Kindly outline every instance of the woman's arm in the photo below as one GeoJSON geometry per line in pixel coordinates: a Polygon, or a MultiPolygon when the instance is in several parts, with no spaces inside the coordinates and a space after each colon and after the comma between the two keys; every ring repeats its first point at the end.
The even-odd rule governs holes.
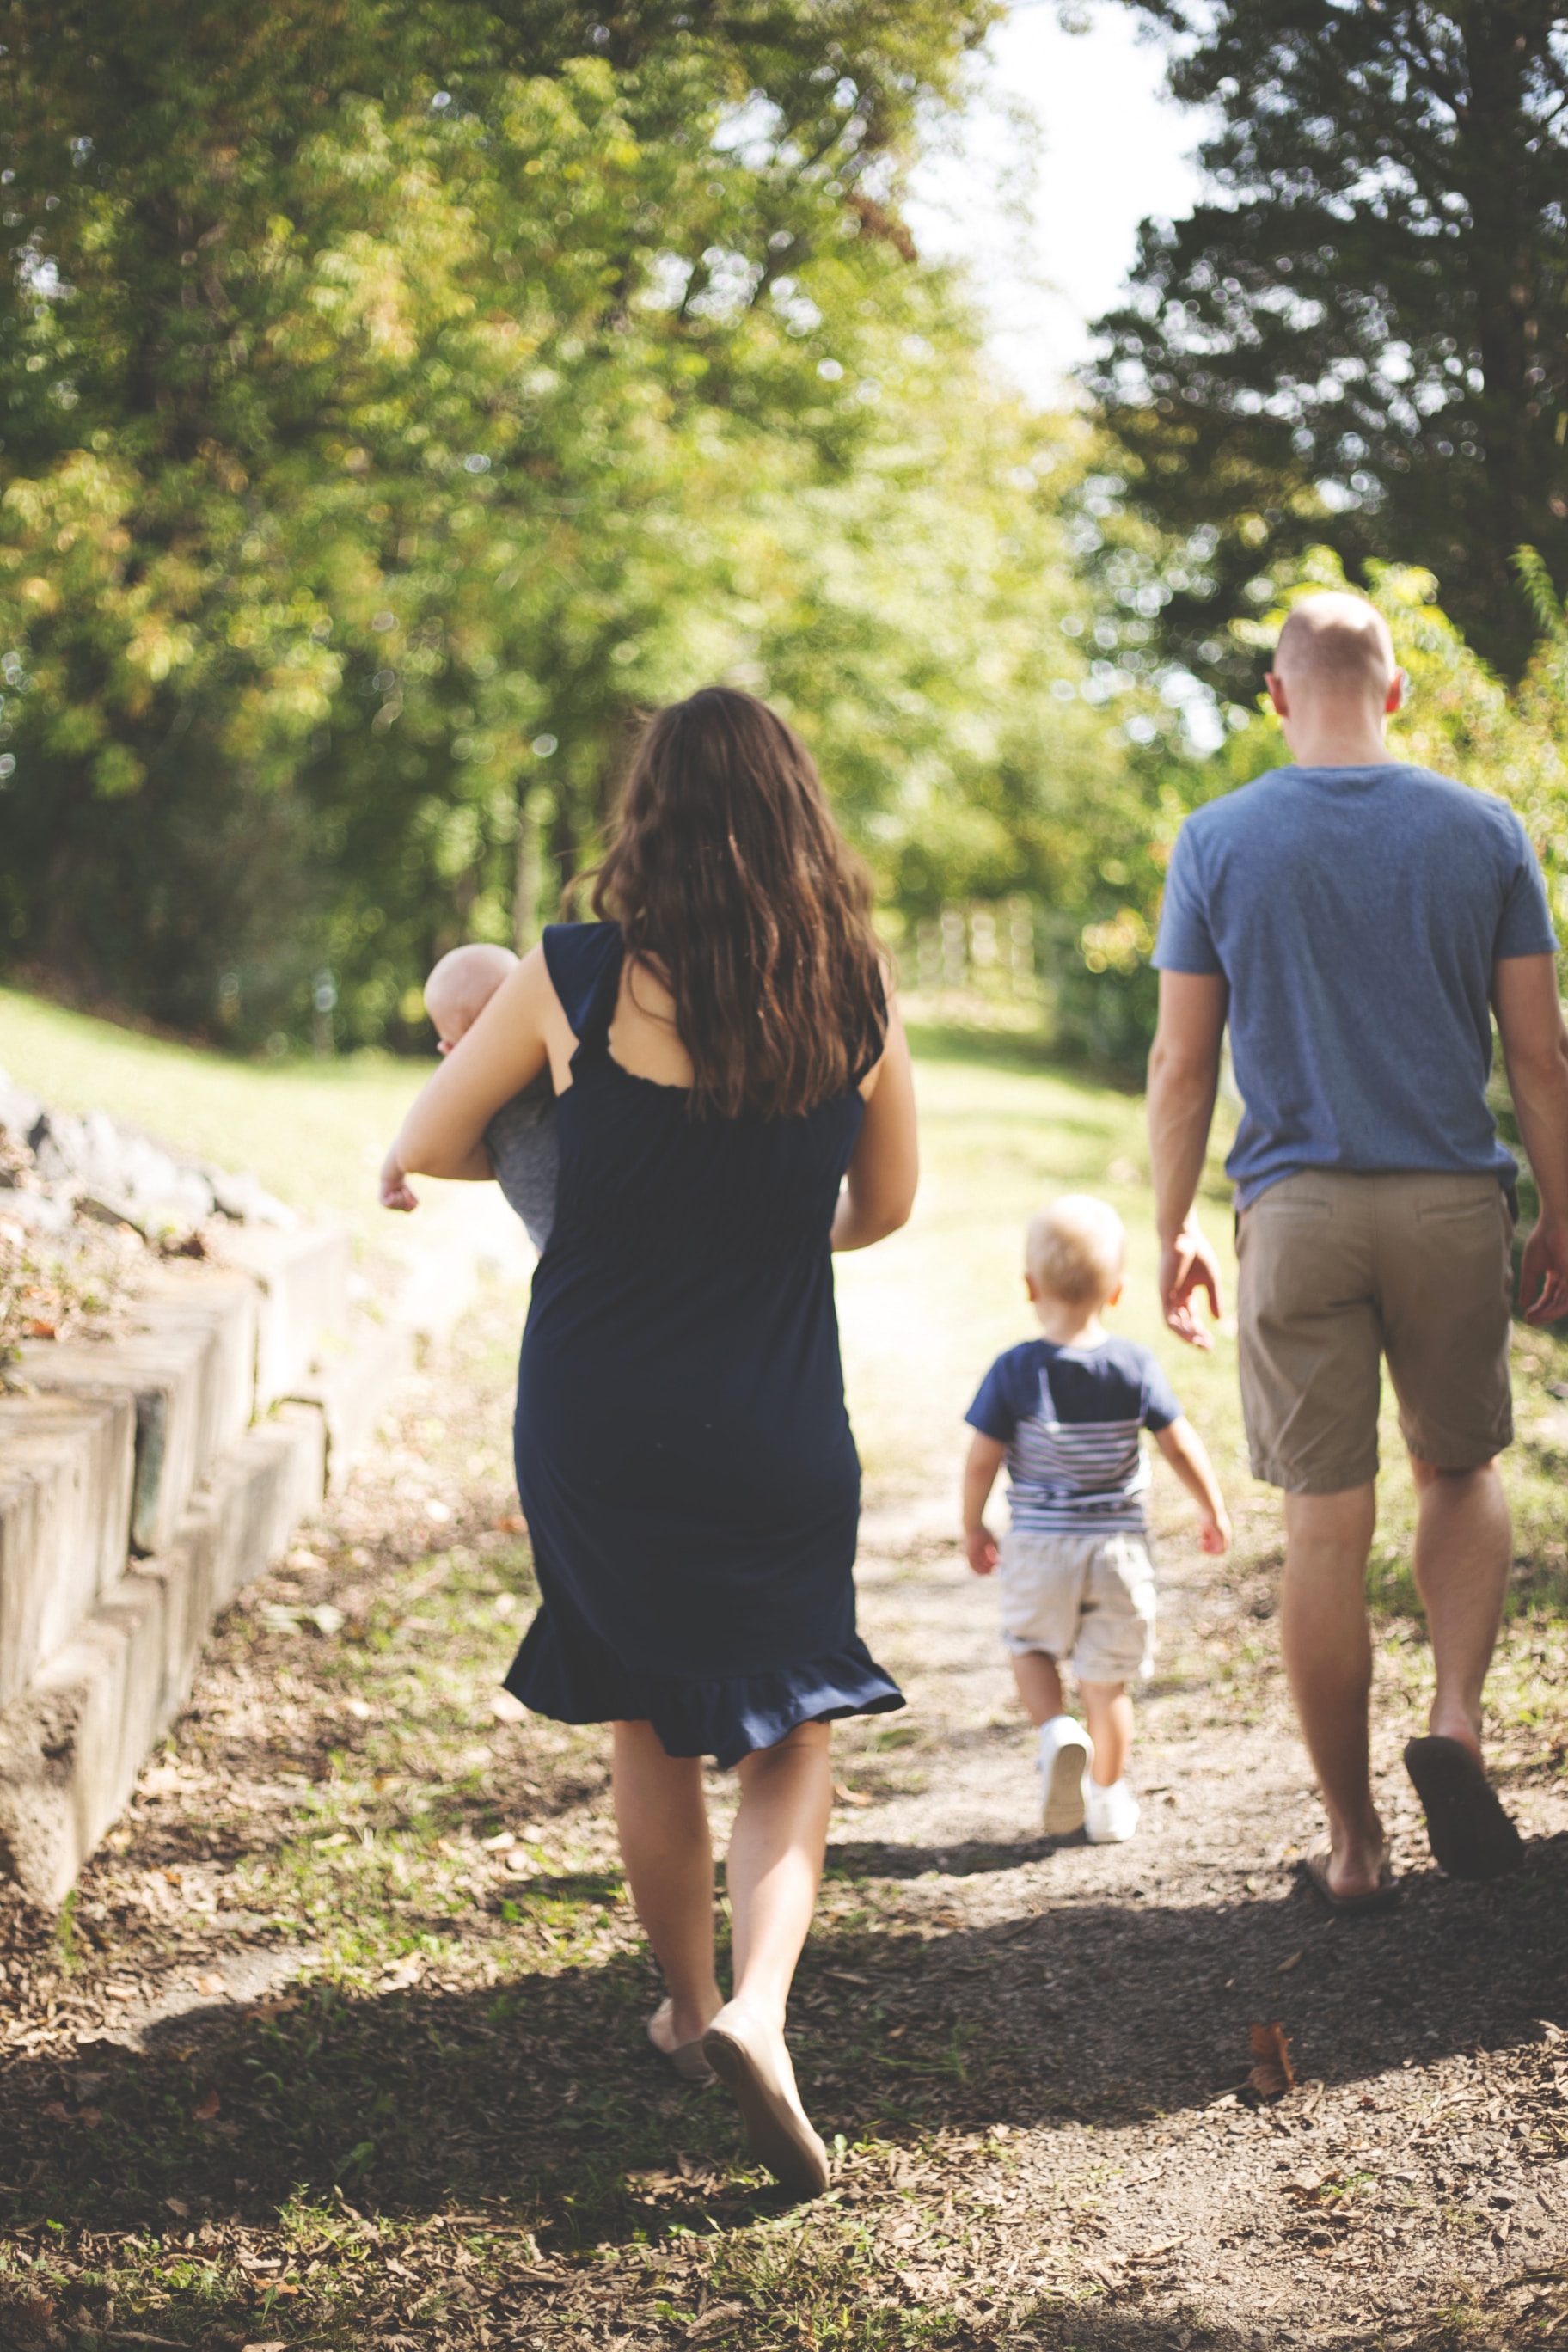
{"type": "Polygon", "coordinates": [[[406,1204],[396,1196],[398,1176],[417,1173],[458,1180],[479,1179],[491,1173],[482,1138],[491,1117],[544,1067],[556,1031],[564,1035],[564,1021],[545,966],[542,949],[536,948],[509,974],[468,1031],[444,1060],[412,1105],[382,1172],[382,1196],[389,1207],[406,1204]]]}
{"type": "Polygon", "coordinates": [[[915,1101],[909,1048],[896,1001],[889,999],[889,1024],[883,1053],[867,1082],[865,1115],[833,1224],[831,1244],[836,1252],[869,1246],[907,1223],[918,1184],[918,1145],[915,1101]]]}

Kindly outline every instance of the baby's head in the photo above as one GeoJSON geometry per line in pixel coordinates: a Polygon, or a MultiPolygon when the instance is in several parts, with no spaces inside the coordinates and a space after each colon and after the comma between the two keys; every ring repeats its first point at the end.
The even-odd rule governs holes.
{"type": "Polygon", "coordinates": [[[1054,1303],[1080,1309],[1086,1318],[1115,1301],[1121,1290],[1125,1251],[1125,1232],[1120,1218],[1109,1205],[1089,1195],[1064,1195],[1033,1215],[1026,1234],[1026,1266],[1030,1297],[1038,1305],[1054,1303]]]}
{"type": "Polygon", "coordinates": [[[472,943],[451,950],[438,961],[426,982],[423,999],[444,1051],[458,1044],[519,961],[511,950],[493,943],[472,943]]]}

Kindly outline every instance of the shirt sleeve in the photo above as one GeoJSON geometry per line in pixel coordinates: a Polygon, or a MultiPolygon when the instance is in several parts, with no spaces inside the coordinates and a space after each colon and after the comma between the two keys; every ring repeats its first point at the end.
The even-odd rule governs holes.
{"type": "Polygon", "coordinates": [[[965,1417],[967,1423],[1002,1444],[1011,1444],[1019,1417],[1014,1397],[1009,1360],[1005,1355],[995,1361],[985,1377],[965,1417]]]}
{"type": "Polygon", "coordinates": [[[1152,962],[1157,969],[1196,974],[1222,974],[1224,968],[1215,944],[1208,914],[1207,896],[1197,844],[1190,819],[1179,831],[1167,872],[1158,935],[1152,962]]]}
{"type": "Polygon", "coordinates": [[[1545,953],[1556,954],[1558,945],[1542,875],[1531,845],[1517,814],[1512,815],[1515,857],[1499,923],[1494,948],[1494,961],[1545,953]]]}
{"type": "Polygon", "coordinates": [[[1145,1363],[1143,1425],[1156,1433],[1182,1417],[1182,1408],[1158,1360],[1151,1354],[1146,1355],[1145,1363]]]}

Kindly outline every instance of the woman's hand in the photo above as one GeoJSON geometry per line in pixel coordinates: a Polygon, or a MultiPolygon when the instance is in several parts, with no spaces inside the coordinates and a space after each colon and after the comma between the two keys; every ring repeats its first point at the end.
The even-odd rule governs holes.
{"type": "Polygon", "coordinates": [[[379,1197],[381,1205],[389,1210],[407,1213],[416,1210],[419,1204],[417,1196],[409,1185],[398,1154],[397,1147],[394,1144],[383,1163],[379,1181],[379,1197]]]}

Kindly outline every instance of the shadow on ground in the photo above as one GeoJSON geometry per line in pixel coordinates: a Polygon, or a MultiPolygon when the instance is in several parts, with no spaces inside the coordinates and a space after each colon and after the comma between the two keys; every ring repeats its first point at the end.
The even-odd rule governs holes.
{"type": "MultiPolygon", "coordinates": [[[[640,2026],[656,1995],[649,1964],[621,1953],[599,1965],[520,1975],[487,1990],[349,1996],[324,1985],[249,2012],[200,2010],[151,2029],[141,2053],[92,2042],[71,2061],[15,2062],[0,2093],[5,2202],[14,2228],[80,2221],[101,2231],[168,2228],[171,2208],[260,2221],[295,2196],[402,2214],[473,2200],[525,2215],[543,2243],[592,2244],[693,2222],[693,2207],[732,2223],[779,2200],[713,2181],[736,2155],[733,2114],[721,2094],[681,2092],[646,2049],[640,2026]],[[685,2161],[693,2195],[647,2200],[626,2175],[685,2161]]],[[[1453,2053],[1539,2039],[1539,2020],[1568,2020],[1568,1837],[1535,1845],[1523,1871],[1491,1888],[1414,1877],[1397,1911],[1356,1924],[1330,1919],[1304,1891],[1190,1907],[1089,1900],[942,1935],[916,1925],[828,1926],[813,1937],[792,2007],[792,2040],[808,2103],[828,2134],[896,2143],[1005,2124],[1025,2130],[1069,2120],[1110,2126],[1203,2105],[1245,2084],[1253,2021],[1281,2021],[1301,2078],[1342,2085],[1453,2053]]],[[[838,1871],[883,1875],[883,1848],[837,1848],[838,1871]]]]}

